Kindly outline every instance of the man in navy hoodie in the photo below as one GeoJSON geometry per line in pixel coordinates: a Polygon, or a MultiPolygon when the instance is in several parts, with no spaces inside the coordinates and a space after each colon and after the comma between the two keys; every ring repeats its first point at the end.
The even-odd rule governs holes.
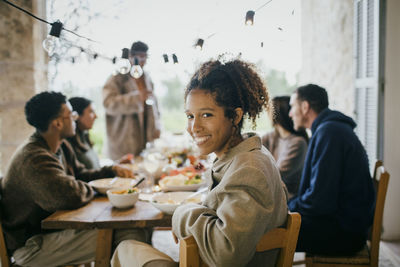
{"type": "Polygon", "coordinates": [[[309,84],[297,88],[290,100],[291,109],[289,115],[294,120],[294,129],[306,128],[311,129],[312,135],[310,141],[297,197],[291,199],[288,204],[290,211],[298,212],[302,215],[302,220],[297,247],[296,251],[316,253],[344,255],[354,253],[362,248],[366,241],[368,230],[372,223],[374,207],[375,195],[371,177],[369,171],[368,158],[365,150],[353,130],[356,125],[352,119],[337,111],[329,110],[328,105],[328,98],[326,90],[318,85],[309,84]]]}

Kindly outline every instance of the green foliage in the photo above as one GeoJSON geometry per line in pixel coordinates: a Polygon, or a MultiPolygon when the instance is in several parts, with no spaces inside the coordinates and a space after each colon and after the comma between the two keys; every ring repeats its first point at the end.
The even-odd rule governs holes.
{"type": "Polygon", "coordinates": [[[163,126],[165,131],[174,132],[184,132],[186,124],[186,117],[184,113],[184,84],[177,75],[173,79],[167,80],[162,81],[163,85],[167,88],[167,92],[164,96],[160,97],[161,109],[161,118],[163,126]]]}
{"type": "Polygon", "coordinates": [[[167,89],[167,94],[160,99],[161,105],[163,110],[169,110],[171,109],[183,111],[184,97],[184,85],[182,81],[180,80],[178,76],[176,76],[170,80],[166,80],[162,81],[163,85],[168,88],[167,89]]]}
{"type": "Polygon", "coordinates": [[[271,97],[273,97],[281,95],[291,95],[296,88],[298,84],[290,85],[287,80],[285,72],[280,71],[272,69],[267,74],[265,78],[271,97]]]}

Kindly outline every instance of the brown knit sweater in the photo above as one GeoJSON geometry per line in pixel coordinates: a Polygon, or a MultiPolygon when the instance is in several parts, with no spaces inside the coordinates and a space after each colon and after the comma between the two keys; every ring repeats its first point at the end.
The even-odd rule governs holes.
{"type": "Polygon", "coordinates": [[[12,251],[24,245],[26,240],[36,234],[45,232],[41,229],[41,221],[55,211],[62,209],[73,209],[81,207],[90,201],[94,194],[93,190],[86,182],[96,179],[115,176],[113,172],[109,166],[98,170],[88,170],[78,161],[71,147],[67,142],[63,142],[60,148],[56,154],[52,153],[46,142],[39,133],[35,133],[14,154],[5,176],[1,183],[2,190],[1,209],[2,221],[6,238],[7,248],[12,251]]]}

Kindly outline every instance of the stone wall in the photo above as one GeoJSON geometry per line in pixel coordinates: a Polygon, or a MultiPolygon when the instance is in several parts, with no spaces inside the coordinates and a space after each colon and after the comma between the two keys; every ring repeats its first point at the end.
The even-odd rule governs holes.
{"type": "MultiPolygon", "coordinates": [[[[33,128],[26,122],[24,114],[24,105],[27,100],[39,91],[47,90],[47,56],[41,45],[42,41],[47,36],[47,26],[42,22],[35,20],[24,13],[0,1],[0,173],[4,174],[8,162],[12,154],[19,145],[33,132],[33,128]]],[[[40,17],[45,18],[46,13],[45,0],[21,0],[12,2],[40,17]]]]}
{"type": "Polygon", "coordinates": [[[353,1],[347,0],[301,0],[302,56],[302,67],[300,73],[300,84],[315,83],[327,89],[329,95],[330,107],[341,111],[348,115],[353,117],[354,113],[353,66],[353,1]]]}

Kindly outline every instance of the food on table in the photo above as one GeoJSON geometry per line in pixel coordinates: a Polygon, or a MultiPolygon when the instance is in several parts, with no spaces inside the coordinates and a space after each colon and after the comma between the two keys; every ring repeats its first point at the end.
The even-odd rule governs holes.
{"type": "Polygon", "coordinates": [[[113,191],[110,193],[115,194],[131,194],[139,191],[138,190],[137,188],[129,188],[131,189],[126,189],[117,191],[113,191]]]}
{"type": "Polygon", "coordinates": [[[184,168],[172,170],[170,171],[168,176],[164,176],[160,181],[160,185],[165,186],[179,186],[188,185],[199,184],[203,182],[201,175],[198,170],[196,170],[193,166],[189,166],[184,168]]]}

